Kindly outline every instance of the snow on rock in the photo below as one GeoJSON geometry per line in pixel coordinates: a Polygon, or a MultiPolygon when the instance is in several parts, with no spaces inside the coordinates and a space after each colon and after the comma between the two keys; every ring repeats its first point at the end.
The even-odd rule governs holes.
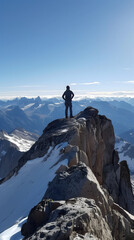
{"type": "Polygon", "coordinates": [[[121,138],[120,137],[116,137],[115,149],[118,151],[119,155],[119,161],[121,161],[126,160],[129,168],[130,172],[134,172],[134,146],[129,143],[125,141],[121,138]]]}
{"type": "Polygon", "coordinates": [[[36,103],[31,103],[22,108],[23,111],[28,109],[34,105],[36,103]]]}
{"type": "Polygon", "coordinates": [[[34,144],[35,141],[36,140],[29,135],[31,134],[24,130],[23,131],[19,130],[16,129],[15,131],[10,134],[4,133],[4,135],[5,139],[14,144],[19,148],[19,151],[23,152],[28,151],[33,144],[34,144]]]}
{"type": "Polygon", "coordinates": [[[26,222],[27,218],[27,217],[19,221],[14,225],[8,229],[4,231],[4,232],[0,234],[0,239],[3,240],[10,240],[8,239],[17,240],[22,240],[23,238],[23,236],[21,234],[21,229],[22,225],[26,222]]]}
{"type": "Polygon", "coordinates": [[[19,137],[12,135],[13,136],[5,135],[6,139],[11,142],[15,144],[19,149],[19,151],[24,152],[29,150],[32,145],[33,145],[35,141],[32,141],[24,139],[20,139],[19,137]]]}
{"type": "MultiPolygon", "coordinates": [[[[27,162],[20,170],[17,175],[13,175],[9,180],[0,185],[0,232],[2,232],[8,228],[14,225],[18,220],[23,218],[27,216],[31,208],[38,203],[43,196],[47,188],[49,182],[54,178],[56,169],[62,164],[57,162],[59,158],[60,150],[67,145],[67,143],[63,143],[58,145],[54,148],[50,147],[47,154],[47,161],[45,161],[46,155],[40,158],[35,159],[27,162]],[[10,204],[8,203],[10,198],[10,204]]],[[[67,166],[67,158],[61,163],[67,166]]],[[[0,240],[3,235],[0,234],[0,240]]]]}

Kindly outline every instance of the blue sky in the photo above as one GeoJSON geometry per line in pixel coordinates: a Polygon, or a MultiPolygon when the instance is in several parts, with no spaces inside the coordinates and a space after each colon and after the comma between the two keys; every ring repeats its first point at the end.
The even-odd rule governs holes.
{"type": "Polygon", "coordinates": [[[61,95],[64,90],[66,85],[70,85],[76,95],[117,95],[127,95],[134,96],[134,4],[134,0],[11,0],[1,0],[0,3],[0,97],[23,96],[34,96],[61,95]]]}

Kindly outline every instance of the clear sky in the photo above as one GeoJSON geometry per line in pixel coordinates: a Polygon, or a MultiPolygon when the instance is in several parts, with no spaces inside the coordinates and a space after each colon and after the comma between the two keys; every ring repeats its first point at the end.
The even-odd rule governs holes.
{"type": "Polygon", "coordinates": [[[76,95],[108,95],[111,93],[119,96],[123,91],[123,95],[128,94],[134,97],[134,0],[0,0],[0,98],[6,96],[32,96],[61,95],[65,88],[69,84],[76,95]]]}

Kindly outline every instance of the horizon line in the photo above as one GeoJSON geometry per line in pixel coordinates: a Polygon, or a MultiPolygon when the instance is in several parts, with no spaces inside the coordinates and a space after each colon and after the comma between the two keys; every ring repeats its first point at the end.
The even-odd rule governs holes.
{"type": "MultiPolygon", "coordinates": [[[[81,94],[76,93],[74,99],[85,98],[93,99],[96,98],[134,98],[134,91],[113,91],[109,92],[88,92],[81,94]]],[[[24,98],[22,97],[30,98],[34,98],[34,99],[38,97],[46,99],[55,98],[61,98],[62,100],[62,95],[58,94],[48,94],[44,95],[40,94],[34,95],[25,94],[23,95],[12,95],[0,96],[0,100],[11,100],[17,98],[24,98]]]]}

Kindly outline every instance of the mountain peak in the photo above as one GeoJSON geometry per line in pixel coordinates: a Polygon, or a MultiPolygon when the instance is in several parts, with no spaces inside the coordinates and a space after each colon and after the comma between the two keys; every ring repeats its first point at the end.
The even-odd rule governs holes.
{"type": "MultiPolygon", "coordinates": [[[[100,222],[97,218],[98,214],[94,214],[99,210],[99,214],[104,221],[102,225],[106,227],[110,233],[108,240],[122,240],[122,236],[128,223],[129,229],[125,236],[130,237],[127,239],[133,239],[134,235],[131,231],[132,225],[132,220],[130,216],[124,209],[134,215],[134,196],[133,196],[129,173],[126,162],[119,164],[119,160],[118,153],[114,150],[115,138],[112,122],[104,116],[98,114],[98,110],[91,107],[88,107],[73,118],[63,119],[58,119],[48,124],[43,133],[27,153],[20,158],[18,167],[14,171],[16,178],[21,181],[23,186],[25,181],[27,186],[26,195],[28,192],[28,199],[38,199],[42,197],[42,201],[35,207],[31,211],[28,217],[27,223],[23,226],[22,231],[26,239],[36,239],[36,231],[39,227],[44,226],[37,233],[38,236],[44,236],[43,233],[54,222],[56,230],[58,227],[57,223],[61,215],[67,218],[68,214],[68,201],[73,198],[76,203],[75,210],[79,209],[79,201],[88,203],[89,199],[94,199],[94,203],[91,210],[93,219],[100,222]],[[120,234],[117,231],[115,226],[122,220],[120,234]],[[48,203],[50,199],[60,202],[46,205],[46,200],[48,203]],[[65,201],[62,207],[62,210],[60,207],[61,201],[65,201]],[[32,237],[28,238],[29,234],[35,233],[32,237]],[[43,222],[39,222],[42,218],[43,222]]],[[[66,240],[70,236],[74,239],[72,234],[80,233],[79,226],[83,226],[82,231],[83,237],[85,233],[84,228],[85,224],[79,222],[81,218],[78,218],[77,230],[74,226],[73,222],[71,226],[71,233],[67,231],[66,240]]],[[[97,239],[105,239],[100,237],[102,233],[101,230],[98,234],[98,228],[94,226],[94,233],[97,239]]],[[[86,222],[86,232],[92,233],[90,227],[86,222]]],[[[50,231],[51,239],[56,239],[53,231],[50,231]]],[[[83,213],[83,222],[85,221],[86,208],[83,213]]],[[[73,211],[68,215],[70,220],[73,216],[73,211]]],[[[64,232],[59,239],[63,239],[64,232]]],[[[47,232],[44,239],[48,239],[47,232]]],[[[68,221],[65,226],[70,226],[68,221]]],[[[26,191],[23,188],[24,196],[26,191]]],[[[15,183],[16,190],[18,185],[15,183]]]]}

